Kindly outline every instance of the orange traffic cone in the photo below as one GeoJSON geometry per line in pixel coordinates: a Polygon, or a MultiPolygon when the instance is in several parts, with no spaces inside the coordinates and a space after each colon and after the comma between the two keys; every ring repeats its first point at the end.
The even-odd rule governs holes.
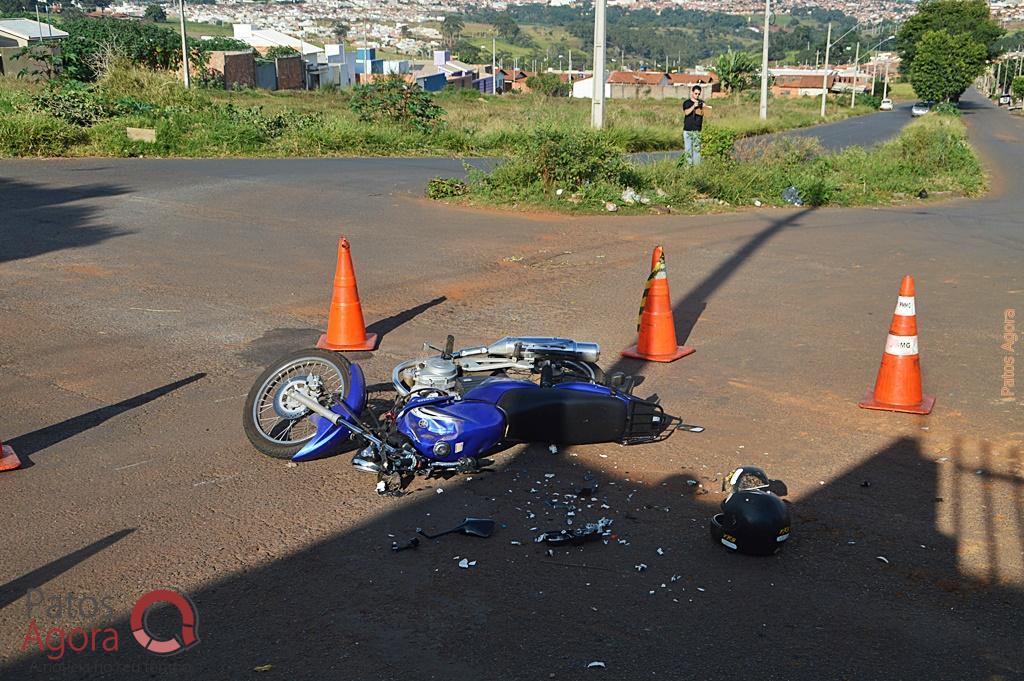
{"type": "Polygon", "coordinates": [[[336,270],[330,307],[327,332],[319,338],[316,347],[329,350],[374,350],[378,335],[366,333],[350,251],[349,241],[343,237],[339,241],[336,270]]]}
{"type": "Polygon", "coordinates": [[[14,470],[20,468],[21,464],[19,457],[15,454],[14,450],[10,446],[0,443],[0,471],[14,470]]]}
{"type": "Polygon", "coordinates": [[[677,341],[663,248],[657,245],[652,255],[652,270],[646,284],[642,299],[637,326],[638,340],[636,344],[622,351],[621,356],[626,357],[661,362],[670,362],[695,352],[694,348],[686,346],[677,346],[677,341]]]}
{"type": "Polygon", "coordinates": [[[913,278],[907,274],[902,281],[897,302],[874,390],[869,392],[859,404],[861,408],[911,413],[924,415],[931,412],[935,397],[922,394],[922,383],[918,349],[915,302],[915,290],[913,278]]]}

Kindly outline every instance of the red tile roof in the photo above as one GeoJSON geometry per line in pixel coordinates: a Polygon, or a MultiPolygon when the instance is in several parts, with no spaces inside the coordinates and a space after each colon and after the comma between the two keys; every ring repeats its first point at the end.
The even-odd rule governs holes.
{"type": "MultiPolygon", "coordinates": [[[[814,75],[787,75],[775,77],[774,85],[779,87],[803,89],[821,88],[823,80],[822,76],[814,75]]],[[[828,76],[827,87],[830,88],[834,85],[835,79],[835,75],[831,74],[828,76]]]]}

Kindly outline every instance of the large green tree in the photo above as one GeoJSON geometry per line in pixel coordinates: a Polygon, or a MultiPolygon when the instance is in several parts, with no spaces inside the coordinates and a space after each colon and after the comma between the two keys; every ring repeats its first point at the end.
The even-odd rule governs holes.
{"type": "Polygon", "coordinates": [[[159,4],[151,4],[146,7],[144,14],[145,19],[153,22],[160,23],[167,21],[167,15],[164,9],[159,4]]]}
{"type": "Polygon", "coordinates": [[[445,45],[447,46],[449,50],[453,49],[458,42],[465,27],[463,20],[458,15],[447,15],[441,25],[440,31],[445,45]]]}
{"type": "Polygon", "coordinates": [[[956,101],[976,77],[983,71],[986,51],[985,46],[976,42],[967,34],[952,35],[944,30],[926,32],[917,43],[915,58],[909,69],[909,77],[915,92],[924,99],[938,102],[945,101],[956,101]]]}
{"type": "Polygon", "coordinates": [[[981,45],[986,49],[978,61],[983,64],[985,59],[992,59],[1000,54],[1001,48],[998,43],[1004,31],[991,17],[987,0],[923,0],[918,6],[917,12],[903,23],[896,35],[896,48],[901,58],[903,71],[907,72],[912,68],[919,44],[924,35],[930,31],[945,31],[951,36],[967,35],[976,43],[981,45]]]}

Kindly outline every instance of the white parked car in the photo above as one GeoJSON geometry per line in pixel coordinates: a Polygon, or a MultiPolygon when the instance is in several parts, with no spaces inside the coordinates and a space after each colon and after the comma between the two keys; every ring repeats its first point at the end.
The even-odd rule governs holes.
{"type": "Polygon", "coordinates": [[[892,99],[886,98],[881,101],[879,108],[882,111],[893,111],[893,104],[892,99]]]}
{"type": "Polygon", "coordinates": [[[919,102],[914,104],[911,111],[913,117],[919,117],[929,113],[933,105],[933,102],[919,102]]]}

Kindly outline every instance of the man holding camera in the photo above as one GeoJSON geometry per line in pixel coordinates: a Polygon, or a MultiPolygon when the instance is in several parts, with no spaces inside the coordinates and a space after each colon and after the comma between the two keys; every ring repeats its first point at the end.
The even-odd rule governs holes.
{"type": "MultiPolygon", "coordinates": [[[[698,165],[701,161],[701,146],[700,137],[705,111],[705,102],[700,97],[702,90],[700,85],[691,86],[690,97],[683,105],[684,121],[683,129],[684,145],[684,158],[692,165],[698,165]]],[[[707,109],[712,108],[707,105],[707,109]]]]}

